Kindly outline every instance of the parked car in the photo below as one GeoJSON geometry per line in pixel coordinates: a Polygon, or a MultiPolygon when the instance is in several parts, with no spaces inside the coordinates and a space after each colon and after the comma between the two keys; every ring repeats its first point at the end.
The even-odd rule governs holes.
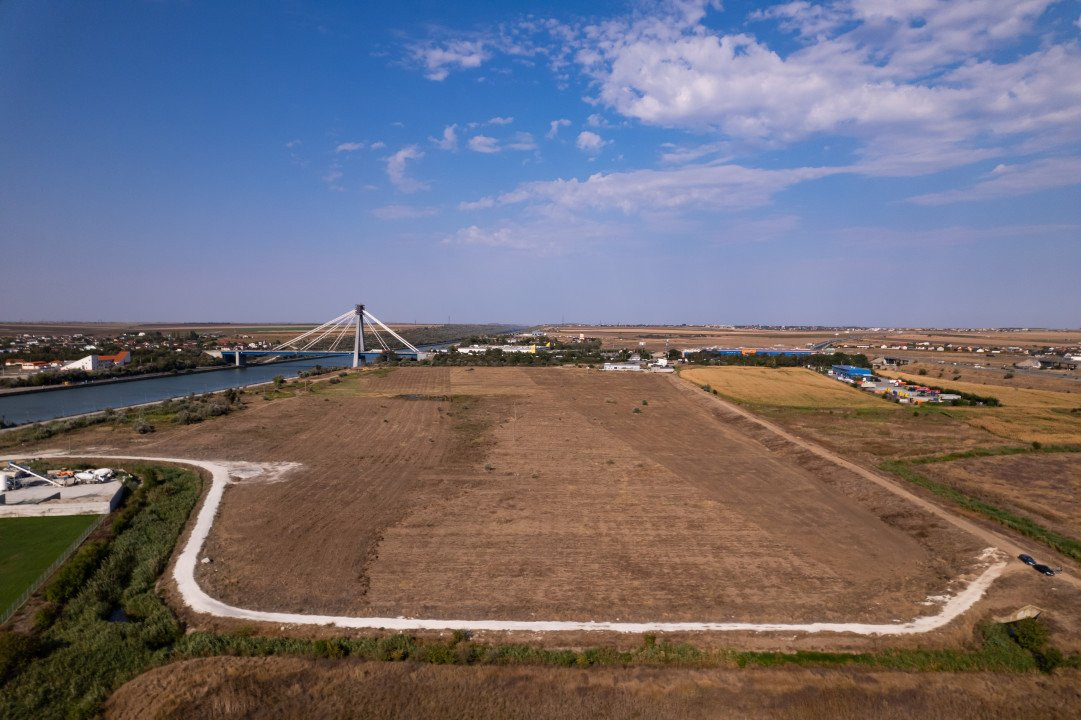
{"type": "Polygon", "coordinates": [[[1029,555],[1025,554],[1019,554],[1018,559],[1026,564],[1034,567],[1037,563],[1035,559],[1029,555]]]}
{"type": "Polygon", "coordinates": [[[1053,576],[1057,573],[1050,567],[1046,565],[1042,564],[1036,564],[1031,567],[1036,570],[1047,576],[1053,576]]]}

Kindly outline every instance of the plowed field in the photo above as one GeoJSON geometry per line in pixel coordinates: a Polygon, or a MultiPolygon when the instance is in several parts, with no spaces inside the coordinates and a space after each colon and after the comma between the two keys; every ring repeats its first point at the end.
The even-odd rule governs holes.
{"type": "Polygon", "coordinates": [[[252,478],[229,485],[199,568],[199,581],[210,594],[234,605],[255,609],[348,615],[565,620],[895,621],[935,612],[924,600],[954,588],[949,582],[968,571],[982,544],[910,504],[827,461],[793,449],[785,441],[722,409],[711,397],[678,378],[645,374],[613,374],[574,368],[402,368],[349,380],[269,403],[255,398],[244,411],[203,424],[161,431],[151,436],[92,434],[83,442],[106,442],[129,453],[222,459],[296,462],[300,467],[272,480],[252,478]]]}

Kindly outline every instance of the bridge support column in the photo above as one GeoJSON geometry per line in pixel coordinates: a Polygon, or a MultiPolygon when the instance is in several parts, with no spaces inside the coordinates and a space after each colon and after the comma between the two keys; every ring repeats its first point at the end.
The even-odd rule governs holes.
{"type": "Polygon", "coordinates": [[[355,307],[355,321],[356,325],[353,360],[352,367],[356,368],[361,365],[360,354],[365,352],[364,335],[364,304],[357,304],[355,307]]]}
{"type": "Polygon", "coordinates": [[[245,363],[242,354],[241,349],[238,347],[235,348],[235,365],[238,367],[243,367],[245,363]]]}

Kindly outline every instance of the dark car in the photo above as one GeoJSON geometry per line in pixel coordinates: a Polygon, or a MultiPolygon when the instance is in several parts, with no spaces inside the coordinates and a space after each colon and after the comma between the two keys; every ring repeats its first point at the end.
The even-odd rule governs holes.
{"type": "Polygon", "coordinates": [[[1029,555],[1025,554],[1018,555],[1018,559],[1028,565],[1033,566],[1038,565],[1035,559],[1029,555]]]}
{"type": "Polygon", "coordinates": [[[1057,573],[1050,567],[1046,565],[1042,564],[1035,564],[1031,567],[1036,570],[1047,576],[1053,576],[1057,573]]]}

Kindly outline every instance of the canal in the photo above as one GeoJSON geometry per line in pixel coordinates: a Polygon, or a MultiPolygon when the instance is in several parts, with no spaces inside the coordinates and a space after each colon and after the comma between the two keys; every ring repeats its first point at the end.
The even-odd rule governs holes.
{"type": "Polygon", "coordinates": [[[8,423],[23,424],[100,411],[110,408],[118,409],[139,404],[157,402],[176,397],[212,392],[271,381],[277,374],[289,378],[295,377],[302,371],[318,365],[325,367],[345,367],[351,365],[352,356],[345,355],[338,357],[326,357],[265,365],[252,365],[188,374],[174,375],[100,385],[79,385],[18,395],[0,395],[0,418],[8,423]]]}

